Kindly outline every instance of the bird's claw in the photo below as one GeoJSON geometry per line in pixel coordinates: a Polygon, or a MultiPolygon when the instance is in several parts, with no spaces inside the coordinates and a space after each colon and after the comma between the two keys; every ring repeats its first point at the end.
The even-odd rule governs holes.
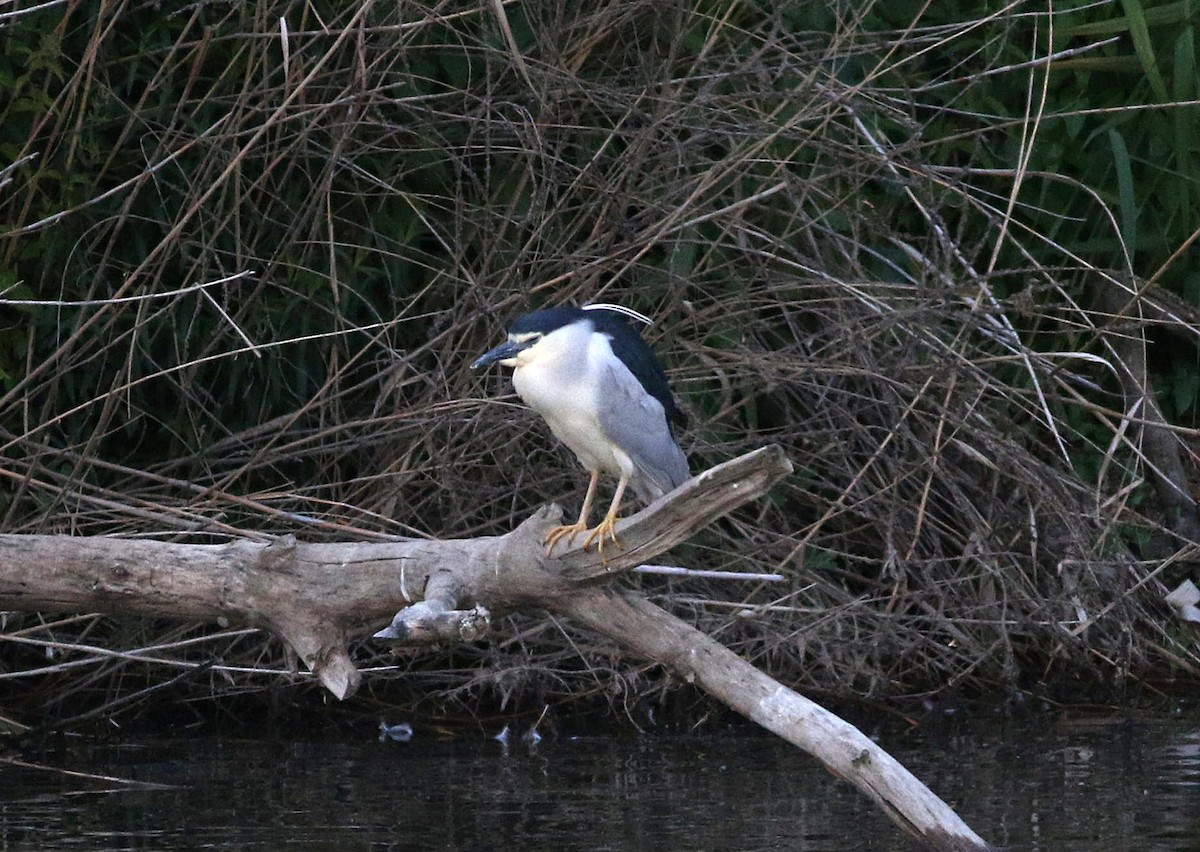
{"type": "Polygon", "coordinates": [[[577,522],[573,524],[557,526],[548,531],[543,540],[547,556],[551,556],[557,543],[565,537],[567,541],[568,548],[577,534],[587,530],[586,524],[577,522]]]}
{"type": "Polygon", "coordinates": [[[597,527],[592,530],[582,544],[582,549],[587,550],[595,540],[597,547],[597,553],[604,559],[603,553],[606,536],[618,549],[624,549],[616,533],[616,527],[617,517],[609,515],[597,527]]]}

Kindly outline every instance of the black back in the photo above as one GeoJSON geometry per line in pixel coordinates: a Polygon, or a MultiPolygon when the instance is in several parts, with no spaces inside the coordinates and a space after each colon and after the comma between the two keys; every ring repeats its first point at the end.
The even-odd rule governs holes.
{"type": "Polygon", "coordinates": [[[662,405],[669,424],[682,427],[686,424],[686,416],[678,409],[662,366],[651,347],[642,338],[639,331],[621,313],[601,308],[586,310],[577,307],[563,306],[534,311],[515,320],[509,330],[510,335],[537,332],[547,333],[580,320],[589,321],[596,330],[609,338],[613,352],[638,380],[642,387],[662,405]]]}

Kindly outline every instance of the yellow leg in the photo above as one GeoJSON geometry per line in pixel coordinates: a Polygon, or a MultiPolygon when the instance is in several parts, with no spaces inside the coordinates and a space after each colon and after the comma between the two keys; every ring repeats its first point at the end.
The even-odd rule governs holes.
{"type": "Polygon", "coordinates": [[[628,480],[624,474],[619,481],[611,504],[604,518],[598,526],[589,533],[582,546],[586,550],[595,540],[597,544],[597,551],[603,561],[603,551],[606,535],[614,545],[621,549],[622,546],[616,534],[615,526],[618,519],[617,515],[628,480]]]}
{"type": "Polygon", "coordinates": [[[579,518],[575,524],[554,527],[546,535],[543,542],[546,547],[547,556],[552,555],[554,546],[564,537],[566,537],[568,548],[576,535],[586,530],[594,496],[600,474],[599,470],[591,472],[591,478],[584,498],[583,504],[579,518]]]}

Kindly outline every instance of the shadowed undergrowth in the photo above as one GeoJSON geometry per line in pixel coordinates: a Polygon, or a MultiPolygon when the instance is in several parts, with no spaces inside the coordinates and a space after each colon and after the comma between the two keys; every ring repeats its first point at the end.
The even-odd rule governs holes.
{"type": "MultiPolygon", "coordinates": [[[[614,300],[656,317],[652,338],[692,423],[683,440],[694,473],[767,442],[785,446],[798,472],[766,500],[706,530],[672,556],[685,567],[784,573],[782,584],[641,576],[645,593],[792,686],[869,700],[952,694],[1117,695],[1200,667],[1194,638],[1174,627],[1160,596],[1188,573],[1194,516],[1188,371],[1164,372],[1163,342],[1185,368],[1198,338],[1181,212],[1197,201],[1194,141],[1178,139],[1173,122],[1197,92],[1183,53],[1161,52],[1161,137],[1180,147],[1161,162],[1178,184],[1162,210],[1139,206],[1131,170],[1151,168],[1132,129],[1142,110],[1108,105],[1094,115],[1074,92],[1118,74],[1131,51],[1072,16],[1019,5],[997,18],[899,8],[610,2],[569,11],[556,4],[195,3],[177,13],[125,3],[4,18],[0,62],[12,93],[0,123],[0,320],[0,507],[6,532],[164,536],[194,541],[289,533],[318,541],[389,535],[455,537],[503,533],[548,500],[576,509],[586,477],[501,377],[467,370],[512,316],[536,305],[614,300]]],[[[254,631],[81,616],[8,614],[0,654],[0,702],[33,718],[148,713],[158,697],[275,700],[287,683],[315,690],[306,676],[289,674],[283,649],[254,631]]],[[[628,707],[668,689],[660,677],[565,624],[531,615],[513,618],[494,642],[395,659],[364,643],[357,657],[370,670],[360,707],[418,697],[439,709],[597,699],[628,707]]]]}

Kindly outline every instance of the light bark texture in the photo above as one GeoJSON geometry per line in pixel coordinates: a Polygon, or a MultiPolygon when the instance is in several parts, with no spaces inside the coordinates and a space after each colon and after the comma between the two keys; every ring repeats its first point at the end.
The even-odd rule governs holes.
{"type": "Polygon", "coordinates": [[[330,692],[342,699],[353,693],[362,679],[347,651],[347,638],[392,622],[374,635],[391,644],[474,640],[488,630],[491,614],[525,608],[548,609],[605,635],[624,648],[661,663],[742,714],[807,751],[871,798],[892,820],[932,850],[978,850],[990,848],[950,808],[876,744],[852,726],[764,674],[720,644],[636,594],[607,587],[606,580],[648,560],[740,505],[757,498],[792,468],[780,448],[768,446],[699,475],[618,526],[621,548],[606,548],[605,558],[576,547],[547,558],[541,540],[562,516],[558,508],[540,510],[509,535],[458,540],[306,544],[287,537],[267,544],[245,541],[216,545],[183,544],[137,539],[15,535],[0,536],[0,609],[35,611],[98,611],[249,624],[269,629],[290,645],[330,692]]]}

